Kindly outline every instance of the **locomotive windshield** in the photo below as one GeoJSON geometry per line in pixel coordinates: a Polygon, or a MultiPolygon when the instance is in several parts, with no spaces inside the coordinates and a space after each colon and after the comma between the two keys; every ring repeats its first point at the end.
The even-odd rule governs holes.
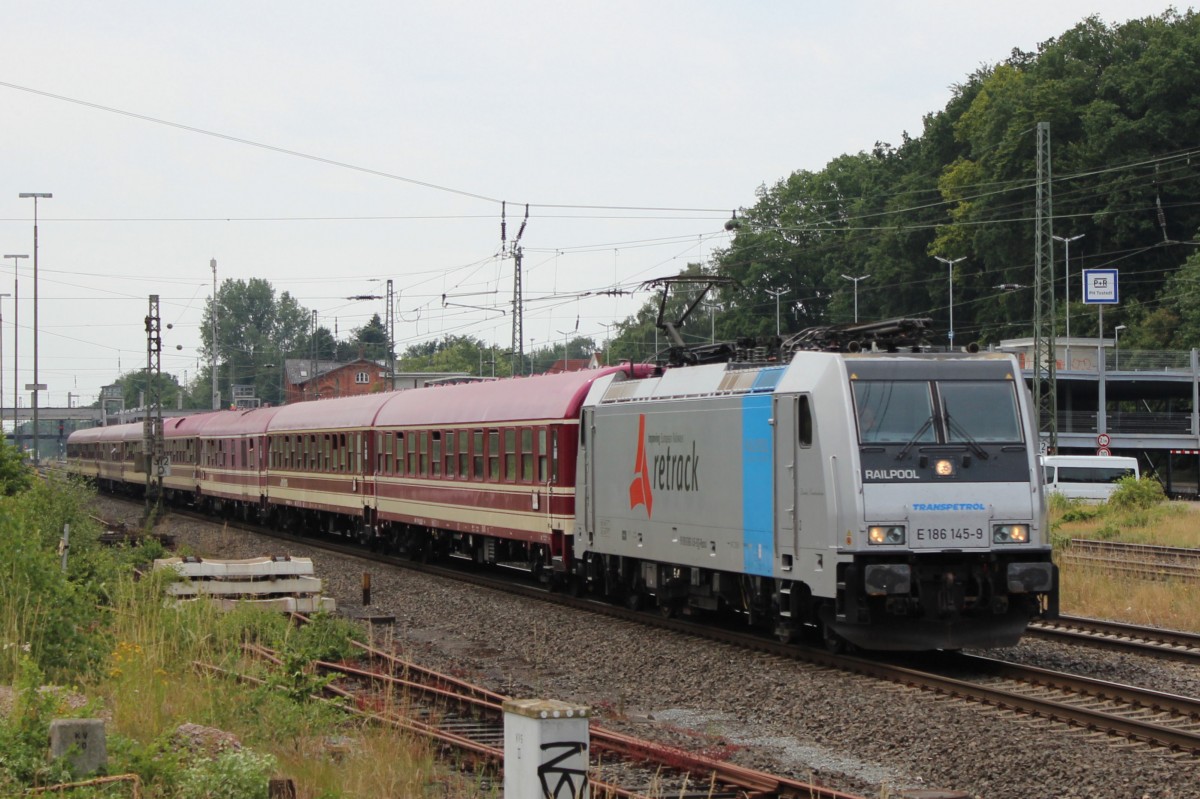
{"type": "Polygon", "coordinates": [[[940,382],[938,386],[944,417],[953,422],[946,425],[947,442],[954,443],[989,442],[1020,442],[1022,438],[1017,412],[1014,385],[1010,382],[940,382]]]}
{"type": "Polygon", "coordinates": [[[857,380],[852,383],[859,429],[859,439],[861,444],[905,444],[940,443],[965,444],[975,447],[980,443],[1019,442],[1023,440],[1017,409],[1017,397],[1011,381],[919,381],[857,380]]]}
{"type": "Polygon", "coordinates": [[[933,409],[929,383],[912,381],[858,381],[853,384],[861,443],[931,443],[937,441],[934,426],[928,423],[933,415],[933,409]]]}

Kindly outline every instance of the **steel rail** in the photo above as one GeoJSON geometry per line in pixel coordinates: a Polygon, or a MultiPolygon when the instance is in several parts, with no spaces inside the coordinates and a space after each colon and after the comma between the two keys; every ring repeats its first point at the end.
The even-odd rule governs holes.
{"type": "Polygon", "coordinates": [[[1071,616],[1067,615],[1051,620],[1041,620],[1031,623],[1027,634],[1053,639],[1058,639],[1120,651],[1130,652],[1200,664],[1200,634],[1176,630],[1136,625],[1112,621],[1071,616]]]}
{"type": "MultiPolygon", "coordinates": [[[[855,795],[697,755],[675,747],[657,743],[614,731],[593,722],[589,727],[592,748],[621,755],[624,759],[646,762],[673,770],[715,779],[720,785],[763,797],[802,796],[817,799],[856,799],[855,795]]],[[[450,699],[502,718],[504,696],[487,689],[400,659],[389,653],[361,644],[356,645],[370,656],[402,671],[408,678],[346,665],[322,662],[315,664],[324,671],[332,671],[420,691],[441,699],[450,699]],[[435,684],[429,685],[422,681],[427,680],[435,684]]]]}

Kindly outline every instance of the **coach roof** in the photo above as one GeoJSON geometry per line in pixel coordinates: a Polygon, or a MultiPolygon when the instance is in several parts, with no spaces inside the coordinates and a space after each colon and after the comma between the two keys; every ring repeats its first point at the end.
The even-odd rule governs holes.
{"type": "Polygon", "coordinates": [[[266,429],[271,435],[290,431],[363,428],[372,426],[380,408],[404,391],[391,393],[378,393],[339,398],[294,403],[277,408],[266,429]]]}
{"type": "Polygon", "coordinates": [[[623,366],[528,377],[509,378],[480,383],[447,385],[399,392],[381,410],[375,423],[380,426],[419,426],[449,424],[489,424],[525,420],[548,420],[576,418],[591,385],[596,379],[618,371],[629,371],[631,367],[623,366]]]}
{"type": "Polygon", "coordinates": [[[192,417],[193,422],[186,421],[180,424],[181,432],[175,435],[196,435],[203,438],[230,437],[245,435],[262,434],[268,429],[268,424],[275,415],[281,409],[277,407],[262,407],[264,408],[219,411],[192,417]]]}

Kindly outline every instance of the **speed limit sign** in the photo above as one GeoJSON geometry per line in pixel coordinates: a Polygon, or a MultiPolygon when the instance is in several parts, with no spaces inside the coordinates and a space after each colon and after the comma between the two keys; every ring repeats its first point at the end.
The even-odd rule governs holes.
{"type": "Polygon", "coordinates": [[[1097,449],[1096,455],[1106,457],[1111,455],[1111,450],[1107,447],[1102,446],[1097,449]]]}
{"type": "Polygon", "coordinates": [[[1097,446],[1101,448],[1105,448],[1109,446],[1111,440],[1109,435],[1105,433],[1100,433],[1097,437],[1097,446]]]}

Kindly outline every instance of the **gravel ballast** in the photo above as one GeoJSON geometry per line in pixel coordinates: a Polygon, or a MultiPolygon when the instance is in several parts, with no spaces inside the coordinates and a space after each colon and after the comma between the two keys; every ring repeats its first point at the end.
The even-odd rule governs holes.
{"type": "MultiPolygon", "coordinates": [[[[194,553],[219,559],[281,554],[311,557],[327,592],[343,609],[361,609],[363,571],[371,572],[373,613],[392,615],[397,620],[390,633],[402,655],[436,669],[453,672],[507,695],[553,698],[592,706],[602,724],[697,751],[727,753],[732,761],[871,796],[892,795],[907,789],[959,790],[984,799],[1200,797],[1200,768],[1197,760],[1087,732],[852,675],[438,579],[407,570],[378,565],[170,515],[159,527],[194,553]]],[[[1030,639],[1015,648],[984,653],[1029,664],[1193,696],[1200,696],[1200,668],[1148,658],[1030,639]]],[[[136,518],[136,507],[101,498],[99,514],[109,519],[136,518]]]]}

